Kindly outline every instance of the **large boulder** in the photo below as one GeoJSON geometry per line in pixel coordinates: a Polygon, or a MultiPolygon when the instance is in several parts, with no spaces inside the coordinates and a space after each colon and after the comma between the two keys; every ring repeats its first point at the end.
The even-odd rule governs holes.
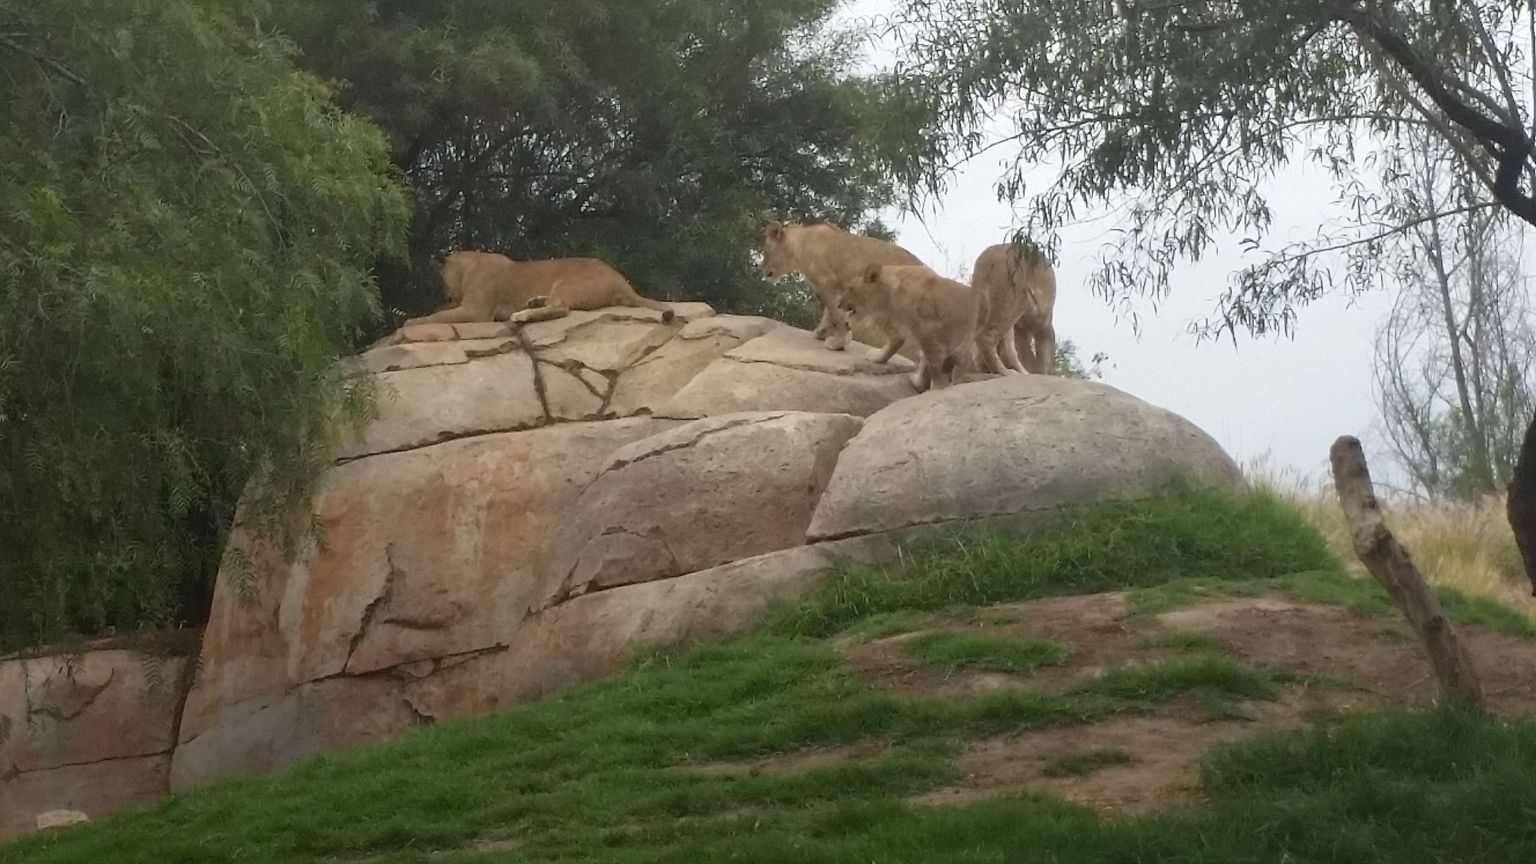
{"type": "MultiPolygon", "coordinates": [[[[911,393],[899,366],[877,366],[862,358],[867,346],[834,355],[802,332],[762,318],[713,315],[703,304],[675,304],[672,323],[643,308],[597,310],[531,324],[422,325],[403,329],[365,352],[360,363],[381,385],[377,420],[348,441],[305,516],[320,528],[319,538],[292,557],[237,523],[220,577],[195,684],[185,704],[171,777],[176,788],[275,767],[312,753],[393,735],[438,718],[492,709],[530,688],[522,680],[537,673],[510,645],[541,641],[521,634],[570,596],[658,579],[672,579],[800,545],[839,452],[865,415],[911,393]],[[772,413],[739,418],[698,410],[700,427],[684,429],[664,406],[720,364],[786,372],[792,378],[756,400],[772,413]]],[[[596,669],[615,659],[604,654],[587,664],[596,669]]]]}
{"type": "Polygon", "coordinates": [[[1232,489],[1243,482],[1240,469],[1212,438],[1185,419],[1103,384],[1036,375],[1008,375],[935,391],[897,403],[871,416],[840,457],[832,481],[822,497],[807,536],[812,541],[846,538],[940,523],[999,517],[1023,517],[1102,499],[1136,497],[1179,478],[1232,489]]]}
{"type": "Polygon", "coordinates": [[[1180,419],[1103,385],[1022,377],[990,379],[916,397],[907,378],[911,363],[872,364],[865,344],[832,353],[808,333],[761,318],[716,315],[698,304],[677,304],[670,323],[650,309],[601,309],[534,324],[426,325],[402,329],[363,354],[360,366],[382,385],[380,417],[350,440],[297,524],[318,524],[318,538],[291,555],[236,521],[204,640],[199,670],[183,709],[170,772],[172,789],[267,770],[320,751],[395,736],[424,723],[513,705],[620,668],[639,648],[742,631],[772,608],[814,589],[835,557],[876,560],[892,552],[892,538],[916,526],[981,517],[1027,514],[1105,496],[1141,494],[1161,480],[1184,474],[1223,484],[1237,483],[1236,468],[1207,437],[1180,419]]]}

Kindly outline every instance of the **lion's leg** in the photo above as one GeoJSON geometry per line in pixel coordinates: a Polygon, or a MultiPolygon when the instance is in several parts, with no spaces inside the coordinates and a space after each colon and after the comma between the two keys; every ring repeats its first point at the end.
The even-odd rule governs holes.
{"type": "Polygon", "coordinates": [[[1034,366],[1029,369],[1033,374],[1052,374],[1054,369],[1056,352],[1056,339],[1054,327],[1048,323],[1038,327],[1034,335],[1034,366]]]}
{"type": "Polygon", "coordinates": [[[548,298],[538,297],[530,301],[528,307],[513,314],[506,320],[519,325],[562,318],[570,314],[571,310],[564,306],[548,304],[548,298]],[[536,305],[535,301],[543,301],[536,305]]]}
{"type": "Polygon", "coordinates": [[[830,332],[831,324],[831,317],[828,308],[824,305],[822,315],[819,322],[812,332],[813,336],[818,339],[825,339],[830,332]]]}
{"type": "Polygon", "coordinates": [[[846,315],[833,304],[825,307],[829,328],[824,338],[826,347],[835,351],[845,350],[850,336],[851,325],[846,315]]]}
{"type": "Polygon", "coordinates": [[[1021,360],[1017,345],[1019,337],[1011,327],[1000,337],[1002,359],[1006,368],[1019,373],[1027,373],[1027,369],[1021,360]]]}
{"type": "Polygon", "coordinates": [[[929,370],[926,360],[920,360],[916,372],[909,376],[909,380],[913,387],[919,392],[923,392],[927,390],[930,382],[929,370]]]}
{"type": "Polygon", "coordinates": [[[1006,374],[1007,370],[998,354],[997,348],[1000,338],[995,331],[988,329],[981,332],[975,341],[975,349],[976,359],[981,371],[992,374],[1006,374]]]}
{"type": "Polygon", "coordinates": [[[911,379],[914,387],[921,392],[925,391],[936,382],[937,378],[943,375],[947,363],[949,371],[953,371],[953,363],[943,346],[930,341],[920,341],[920,360],[918,369],[911,379]]]}
{"type": "Polygon", "coordinates": [[[1022,323],[1014,329],[1014,338],[1016,345],[1016,349],[1020,356],[1022,366],[1026,372],[1033,374],[1036,364],[1035,345],[1032,328],[1026,327],[1022,323]]]}
{"type": "Polygon", "coordinates": [[[463,305],[444,309],[425,316],[406,320],[402,326],[411,326],[436,323],[465,323],[489,321],[493,320],[491,316],[481,309],[463,305]]]}
{"type": "Polygon", "coordinates": [[[869,359],[876,363],[888,363],[906,342],[900,335],[887,336],[887,343],[884,348],[871,350],[868,354],[869,359]]]}

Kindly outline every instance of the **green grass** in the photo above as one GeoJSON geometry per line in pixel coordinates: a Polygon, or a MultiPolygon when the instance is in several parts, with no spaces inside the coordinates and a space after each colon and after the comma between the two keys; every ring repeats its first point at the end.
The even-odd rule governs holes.
{"type": "Polygon", "coordinates": [[[901,611],[927,611],[1159,585],[1178,579],[1244,582],[1312,569],[1342,574],[1342,567],[1323,539],[1291,506],[1264,492],[1235,498],[1202,489],[1174,488],[1149,502],[1108,502],[1066,515],[1039,529],[1024,542],[1006,529],[970,528],[934,532],[903,549],[906,566],[894,573],[870,566],[851,564],[841,566],[830,586],[808,602],[777,616],[770,626],[774,633],[826,637],[872,615],[901,611]]]}
{"type": "Polygon", "coordinates": [[[1178,651],[1192,653],[1209,653],[1222,654],[1228,651],[1229,647],[1221,638],[1209,633],[1194,631],[1177,630],[1148,637],[1139,642],[1139,647],[1146,649],[1178,651]]]}
{"type": "Polygon", "coordinates": [[[1168,702],[1189,694],[1230,699],[1272,699],[1279,693],[1274,674],[1221,657],[1199,656],[1163,661],[1125,664],[1108,670],[1101,676],[1081,686],[1080,691],[1119,700],[1159,703],[1168,702]]]}
{"type": "MultiPolygon", "coordinates": [[[[1158,615],[1204,601],[1226,597],[1254,597],[1272,593],[1284,594],[1305,602],[1337,606],[1366,615],[1401,617],[1384,589],[1372,579],[1350,576],[1338,570],[1311,570],[1287,574],[1274,578],[1240,579],[1221,579],[1206,577],[1176,578],[1154,585],[1132,589],[1127,597],[1130,610],[1134,615],[1158,615]]],[[[1517,611],[1491,598],[1468,595],[1452,588],[1438,587],[1436,593],[1447,615],[1454,623],[1482,628],[1518,637],[1536,639],[1536,625],[1517,611]]]]}
{"type": "Polygon", "coordinates": [[[912,627],[918,615],[958,606],[1117,587],[1149,587],[1183,578],[1225,583],[1331,568],[1322,547],[1270,498],[1231,501],[1186,491],[1147,505],[1096,508],[1067,519],[1063,534],[928,545],[912,566],[884,585],[869,572],[848,569],[827,592],[778,617],[766,632],[726,643],[649,657],[628,673],[495,716],[444,722],[392,743],[329,754],[274,775],[218,785],[61,833],[0,847],[0,864],[339,864],[491,864],[518,862],[814,864],[1045,861],[1061,864],[1401,864],[1527,861],[1536,847],[1536,724],[1500,724],[1452,712],[1346,717],[1317,732],[1273,736],[1218,752],[1203,768],[1201,805],[1152,817],[1108,820],[1050,797],[1021,795],[941,807],[918,806],[906,799],[962,780],[954,760],[969,740],[1155,708],[1155,701],[1189,691],[1258,699],[1275,687],[1274,675],[1210,657],[1111,672],[1087,691],[1060,695],[1005,691],[967,700],[907,697],[861,681],[825,637],[862,622],[874,630],[912,627]],[[873,744],[879,756],[795,772],[730,773],[693,770],[720,761],[738,762],[852,744],[873,744]]]}
{"type": "Polygon", "coordinates": [[[1066,660],[1070,653],[1069,647],[1050,640],[1030,637],[1008,637],[948,631],[923,633],[902,643],[908,655],[925,664],[952,669],[964,668],[1005,673],[1028,673],[1045,666],[1058,665],[1066,660]]]}
{"type": "Polygon", "coordinates": [[[1132,764],[1135,760],[1131,755],[1120,749],[1107,748],[1082,751],[1065,754],[1049,761],[1041,768],[1041,775],[1049,777],[1086,777],[1105,768],[1132,764]]]}

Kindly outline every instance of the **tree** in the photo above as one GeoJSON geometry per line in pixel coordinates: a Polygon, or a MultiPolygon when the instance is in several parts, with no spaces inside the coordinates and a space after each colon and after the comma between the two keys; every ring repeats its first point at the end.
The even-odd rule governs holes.
{"type": "MultiPolygon", "coordinates": [[[[1478,195],[1456,211],[1501,209],[1536,226],[1536,153],[1531,130],[1536,118],[1536,3],[1481,0],[1277,0],[1259,5],[1233,0],[1168,3],[1149,0],[903,0],[898,23],[908,53],[890,84],[907,108],[897,116],[924,119],[916,133],[899,138],[922,146],[889,148],[884,154],[910,186],[941,189],[953,150],[974,153],[986,144],[983,125],[1000,109],[1013,119],[1017,166],[1058,159],[1060,179],[1038,194],[1023,187],[1023,169],[1002,177],[1000,191],[1026,203],[1026,229],[1048,239],[1079,210],[1124,197],[1125,229],[1101,260],[1092,285],[1110,299],[1167,292],[1173,265],[1202,256],[1220,230],[1241,233],[1257,249],[1272,220],[1262,183],[1299,156],[1329,169],[1354,219],[1345,231],[1282,248],[1234,274],[1217,310],[1200,330],[1214,334],[1291,328],[1298,307],[1342,282],[1354,288],[1374,287],[1383,276],[1374,261],[1383,244],[1427,217],[1397,212],[1390,197],[1361,183],[1356,174],[1372,148],[1393,146],[1407,128],[1426,128],[1456,152],[1458,169],[1475,179],[1478,195]],[[1341,277],[1325,263],[1331,251],[1347,256],[1341,277]]],[[[1510,520],[1529,562],[1536,562],[1536,437],[1535,420],[1511,487],[1510,520]]]]}
{"type": "Polygon", "coordinates": [[[1103,366],[1109,360],[1108,355],[1102,352],[1094,353],[1086,365],[1080,356],[1078,347],[1073,340],[1067,339],[1058,343],[1052,373],[1059,376],[1083,380],[1098,380],[1103,378],[1103,366]]]}
{"type": "Polygon", "coordinates": [[[340,82],[342,104],[375,120],[390,136],[394,161],[410,182],[418,208],[410,239],[414,272],[384,271],[385,302],[402,310],[421,310],[441,303],[430,256],[455,248],[485,248],[520,257],[593,254],[616,264],[644,293],[666,299],[704,299],[731,310],[795,315],[778,290],[764,285],[751,264],[759,226],[744,214],[830,219],[855,227],[892,199],[891,186],[864,144],[882,125],[875,90],[851,73],[857,42],[852,34],[828,31],[827,19],[843,0],[602,0],[379,3],[372,0],[278,0],[276,25],[300,44],[305,67],[340,82]]]}
{"type": "Polygon", "coordinates": [[[1402,148],[1392,154],[1403,181],[1395,191],[1405,212],[1421,212],[1425,217],[1400,238],[1393,255],[1401,288],[1389,318],[1377,334],[1377,397],[1389,441],[1396,456],[1420,489],[1432,496],[1468,500],[1496,493],[1511,476],[1525,425],[1534,408],[1532,366],[1536,358],[1536,324],[1529,296],[1529,282],[1521,270],[1521,239],[1502,210],[1482,209],[1442,216],[1476,195],[1468,175],[1452,176],[1454,155],[1430,135],[1410,133],[1402,148]]]}
{"type": "Polygon", "coordinates": [[[367,263],[402,242],[406,199],[393,178],[384,139],[372,126],[337,112],[320,82],[294,71],[278,43],[234,19],[220,0],[126,3],[110,0],[0,0],[0,254],[0,618],[0,646],[71,632],[158,625],[202,614],[222,536],[248,478],[261,469],[265,480],[246,502],[249,519],[277,523],[320,465],[342,419],[366,416],[370,393],[360,379],[347,379],[335,363],[378,309],[367,263]]]}

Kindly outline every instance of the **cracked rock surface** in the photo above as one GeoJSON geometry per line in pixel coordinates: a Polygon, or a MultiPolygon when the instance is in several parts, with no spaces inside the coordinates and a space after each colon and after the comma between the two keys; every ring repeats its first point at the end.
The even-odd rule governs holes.
{"type": "Polygon", "coordinates": [[[442,719],[507,707],[619,669],[635,647],[742,631],[774,603],[793,600],[818,584],[833,559],[879,560],[893,553],[893,538],[916,526],[982,517],[1026,515],[1106,496],[1136,495],[1180,473],[1227,485],[1241,482],[1234,465],[1206,435],[1182,419],[1104,385],[1028,376],[987,379],[916,397],[907,379],[912,363],[873,364],[867,344],[832,353],[808,333],[763,318],[716,315],[704,304],[678,303],[668,324],[652,309],[603,309],[535,323],[435,324],[404,328],[363,352],[360,367],[380,384],[379,417],[344,443],[305,514],[322,532],[292,558],[235,519],[196,668],[181,658],[157,675],[171,685],[147,698],[145,670],[136,656],[92,651],[60,678],[63,658],[0,661],[0,834],[46,810],[76,809],[95,819],[111,809],[230,776],[265,772],[318,752],[388,738],[442,719]]]}
{"type": "Polygon", "coordinates": [[[181,700],[185,696],[187,660],[181,657],[148,657],[122,650],[94,650],[71,656],[20,657],[0,660],[0,839],[34,829],[37,815],[52,810],[78,810],[92,815],[159,798],[168,792],[167,775],[181,700]]]}

